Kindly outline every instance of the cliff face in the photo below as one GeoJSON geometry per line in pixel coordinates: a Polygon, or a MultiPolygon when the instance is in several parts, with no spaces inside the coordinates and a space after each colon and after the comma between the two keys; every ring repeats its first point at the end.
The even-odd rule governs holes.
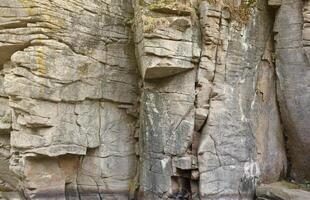
{"type": "MultiPolygon", "coordinates": [[[[257,187],[261,184],[268,184],[285,179],[306,185],[310,180],[310,135],[310,80],[309,19],[310,1],[296,0],[219,1],[209,0],[66,0],[0,0],[0,198],[9,199],[144,199],[148,200],[165,199],[253,199],[257,187]]],[[[308,192],[297,193],[304,196],[300,197],[278,185],[272,185],[256,191],[258,197],[266,198],[271,194],[286,199],[310,198],[308,192]]]]}

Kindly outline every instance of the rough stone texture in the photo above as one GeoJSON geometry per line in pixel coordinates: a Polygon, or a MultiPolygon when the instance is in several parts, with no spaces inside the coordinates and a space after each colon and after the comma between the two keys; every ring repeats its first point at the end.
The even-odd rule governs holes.
{"type": "Polygon", "coordinates": [[[258,200],[271,200],[275,199],[288,200],[302,200],[309,199],[310,193],[310,192],[301,189],[296,186],[296,185],[283,182],[278,182],[268,185],[263,185],[259,186],[256,190],[256,195],[258,200]]]}
{"type": "Polygon", "coordinates": [[[205,24],[204,51],[200,68],[201,75],[197,78],[205,77],[207,83],[212,85],[210,96],[210,110],[206,124],[202,130],[202,137],[198,152],[198,158],[200,174],[200,190],[202,199],[253,199],[253,191],[258,180],[265,181],[278,180],[286,164],[281,127],[275,98],[275,79],[272,61],[265,60],[269,53],[267,40],[271,37],[272,17],[267,11],[265,2],[261,1],[257,5],[260,9],[254,13],[254,17],[249,23],[247,27],[240,27],[227,19],[225,12],[220,6],[215,7],[207,3],[201,4],[201,25],[205,24]],[[271,119],[273,123],[268,123],[271,119]]]}
{"type": "Polygon", "coordinates": [[[280,177],[286,173],[287,167],[287,161],[282,130],[281,120],[279,114],[279,109],[277,105],[276,86],[276,80],[274,60],[274,49],[271,38],[266,43],[265,51],[263,55],[262,60],[257,67],[259,69],[256,74],[257,81],[256,82],[254,99],[251,104],[252,115],[254,134],[256,138],[256,142],[257,160],[259,164],[261,176],[260,177],[260,181],[266,183],[277,181],[280,177]]]}
{"type": "Polygon", "coordinates": [[[292,168],[290,173],[293,178],[300,182],[306,182],[310,180],[310,173],[309,169],[310,163],[309,155],[310,149],[310,130],[309,128],[310,120],[309,116],[310,112],[310,89],[309,85],[310,81],[309,55],[308,48],[309,44],[308,40],[309,34],[308,18],[310,5],[308,1],[297,0],[299,1],[282,0],[282,4],[278,11],[276,18],[274,30],[276,34],[276,53],[277,57],[276,61],[278,82],[278,94],[281,114],[286,134],[288,138],[288,142],[287,146],[288,150],[288,155],[292,168]]]}
{"type": "MultiPolygon", "coordinates": [[[[192,168],[190,163],[189,169],[183,169],[178,166],[178,162],[174,162],[176,157],[181,158],[189,154],[194,131],[195,101],[195,71],[192,69],[199,64],[197,59],[200,55],[200,49],[198,45],[199,33],[199,27],[195,24],[194,17],[195,13],[187,13],[185,9],[180,9],[180,12],[174,12],[173,6],[169,4],[154,2],[142,7],[148,1],[136,1],[134,5],[135,11],[135,40],[141,75],[144,80],[142,90],[140,116],[141,131],[140,144],[140,158],[141,162],[140,177],[140,199],[149,199],[186,198],[190,195],[186,184],[190,185],[190,179],[186,176],[192,168]],[[167,15],[168,22],[162,29],[160,25],[150,32],[145,26],[150,26],[149,23],[154,23],[151,19],[157,16],[156,20],[167,15]],[[186,174],[178,171],[189,170],[186,174]],[[191,70],[187,72],[179,73],[186,70],[191,70]],[[153,11],[152,7],[158,8],[153,11]]],[[[183,5],[189,8],[194,6],[190,1],[183,5]]]]}
{"type": "Polygon", "coordinates": [[[167,199],[198,200],[215,200],[254,199],[255,195],[260,199],[310,199],[309,193],[301,190],[289,189],[271,183],[284,179],[306,184],[309,180],[309,135],[310,93],[309,46],[310,0],[257,0],[254,5],[251,1],[199,0],[0,0],[0,199],[59,199],[124,200],[130,199],[153,200],[167,199]]]}
{"type": "MultiPolygon", "coordinates": [[[[130,183],[134,176],[136,170],[135,141],[134,137],[136,118],[129,115],[126,111],[132,109],[138,96],[137,86],[139,81],[133,49],[133,44],[130,38],[131,30],[127,23],[133,14],[130,1],[90,1],[74,0],[70,1],[12,0],[0,2],[1,15],[0,20],[0,42],[1,54],[0,62],[3,67],[2,89],[5,96],[9,98],[9,105],[12,110],[12,123],[1,123],[1,129],[8,129],[12,126],[10,133],[11,157],[10,168],[23,179],[22,187],[27,198],[34,199],[45,199],[49,198],[62,199],[88,198],[100,199],[107,195],[111,198],[124,198],[129,192],[130,183]]],[[[8,104],[2,103],[1,108],[8,104]]]]}

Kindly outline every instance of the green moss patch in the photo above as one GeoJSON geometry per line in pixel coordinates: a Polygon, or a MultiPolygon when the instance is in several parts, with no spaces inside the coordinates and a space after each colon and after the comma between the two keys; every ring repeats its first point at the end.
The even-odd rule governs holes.
{"type": "Polygon", "coordinates": [[[142,18],[143,22],[143,32],[147,33],[151,33],[152,32],[156,29],[161,28],[165,28],[169,26],[169,21],[165,18],[155,18],[147,16],[143,16],[142,18]]]}
{"type": "MultiPolygon", "coordinates": [[[[241,4],[240,5],[236,5],[232,0],[223,0],[223,6],[227,8],[229,10],[232,19],[243,24],[246,24],[249,20],[252,14],[253,9],[256,5],[256,0],[243,0],[241,4]]],[[[216,0],[206,0],[211,4],[215,5],[222,1],[216,0]]]]}
{"type": "Polygon", "coordinates": [[[183,16],[191,16],[195,11],[192,7],[189,1],[173,0],[158,0],[148,5],[148,9],[154,12],[158,12],[161,13],[178,15],[183,16]]]}

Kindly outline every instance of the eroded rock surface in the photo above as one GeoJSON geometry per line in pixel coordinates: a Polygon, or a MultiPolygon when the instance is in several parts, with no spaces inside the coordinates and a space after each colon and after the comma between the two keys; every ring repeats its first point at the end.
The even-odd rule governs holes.
{"type": "Polygon", "coordinates": [[[310,195],[310,192],[307,191],[299,188],[299,187],[295,185],[290,183],[280,182],[275,182],[275,183],[267,185],[262,185],[258,187],[256,191],[257,199],[260,200],[270,200],[274,199],[289,200],[301,200],[308,199],[310,195]]]}
{"type": "Polygon", "coordinates": [[[309,39],[308,25],[309,17],[309,10],[310,6],[309,1],[296,1],[282,0],[282,3],[277,13],[274,30],[276,34],[276,51],[277,59],[276,59],[278,83],[278,91],[279,103],[283,122],[288,141],[287,145],[289,158],[291,162],[291,167],[292,169],[290,173],[293,178],[300,182],[306,182],[310,180],[310,170],[309,172],[310,159],[309,155],[310,149],[310,130],[309,128],[310,120],[309,116],[310,112],[310,89],[309,85],[310,81],[309,60],[309,39]]]}
{"type": "Polygon", "coordinates": [[[99,199],[110,194],[111,198],[124,198],[128,195],[130,182],[134,178],[136,169],[135,143],[134,134],[137,120],[125,111],[132,109],[138,97],[138,76],[131,38],[131,29],[126,23],[133,15],[130,1],[18,1],[1,1],[0,6],[1,14],[1,59],[3,79],[2,86],[12,112],[12,128],[10,134],[11,155],[10,168],[23,179],[22,188],[27,198],[34,199],[43,199],[47,198],[66,199],[86,198],[99,199]]]}
{"type": "MultiPolygon", "coordinates": [[[[301,183],[309,183],[309,144],[310,84],[308,29],[310,2],[301,0],[214,1],[209,0],[0,0],[0,199],[105,199],[109,200],[138,199],[153,200],[166,199],[203,200],[254,199],[256,194],[258,198],[283,198],[281,194],[289,195],[288,199],[298,199],[297,191],[288,191],[264,185],[286,179],[301,183]]],[[[305,198],[310,198],[308,192],[302,192],[305,198]]]]}
{"type": "Polygon", "coordinates": [[[202,199],[253,199],[253,189],[261,177],[265,181],[278,180],[285,168],[286,161],[283,143],[283,138],[276,101],[274,68],[273,61],[269,58],[272,50],[267,40],[272,36],[272,17],[267,8],[266,2],[261,1],[256,4],[259,9],[254,14],[253,18],[246,27],[239,26],[228,18],[223,7],[215,7],[207,3],[201,3],[201,23],[205,34],[203,46],[205,50],[203,55],[198,78],[203,78],[207,84],[211,85],[209,114],[206,124],[202,130],[202,136],[198,152],[198,156],[200,175],[200,190],[202,199]],[[271,119],[273,123],[268,123],[271,119]]]}

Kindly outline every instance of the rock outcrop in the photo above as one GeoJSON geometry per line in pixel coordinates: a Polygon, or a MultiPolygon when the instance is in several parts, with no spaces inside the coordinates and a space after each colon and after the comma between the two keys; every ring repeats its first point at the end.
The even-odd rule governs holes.
{"type": "MultiPolygon", "coordinates": [[[[135,176],[136,168],[135,141],[134,135],[138,118],[127,113],[134,107],[138,98],[138,75],[131,37],[131,28],[125,23],[131,19],[133,10],[130,1],[49,1],[12,0],[0,2],[1,16],[1,31],[0,38],[1,42],[2,85],[3,96],[7,102],[2,106],[9,105],[12,115],[12,124],[12,128],[9,132],[11,150],[10,169],[22,179],[22,189],[28,199],[44,199],[51,198],[62,199],[91,198],[96,199],[112,197],[125,199],[128,194],[128,187],[135,176]]],[[[4,114],[3,122],[9,116],[4,114]]]]}
{"type": "Polygon", "coordinates": [[[310,195],[310,192],[300,189],[298,186],[291,183],[279,182],[275,182],[275,183],[268,185],[262,185],[258,187],[256,192],[257,198],[259,200],[270,200],[274,199],[289,200],[293,199],[296,200],[301,200],[308,199],[310,195]]]}
{"type": "Polygon", "coordinates": [[[308,24],[309,18],[309,11],[310,6],[309,1],[296,1],[282,0],[282,3],[277,13],[274,30],[276,43],[276,60],[278,83],[278,93],[279,105],[286,134],[288,138],[287,148],[291,166],[290,176],[300,182],[304,182],[309,181],[310,177],[310,170],[309,172],[310,160],[309,154],[310,150],[310,139],[309,135],[310,131],[309,127],[310,121],[309,115],[310,113],[310,90],[309,85],[310,81],[309,62],[309,43],[308,41],[310,36],[308,24]]]}
{"type": "Polygon", "coordinates": [[[309,19],[310,1],[304,0],[89,0],[0,0],[0,195],[0,199],[79,199],[110,200],[137,199],[154,200],[165,199],[204,200],[259,199],[285,198],[289,199],[310,198],[309,193],[300,189],[294,191],[272,183],[285,179],[301,184],[309,184],[310,108],[309,19]]]}

